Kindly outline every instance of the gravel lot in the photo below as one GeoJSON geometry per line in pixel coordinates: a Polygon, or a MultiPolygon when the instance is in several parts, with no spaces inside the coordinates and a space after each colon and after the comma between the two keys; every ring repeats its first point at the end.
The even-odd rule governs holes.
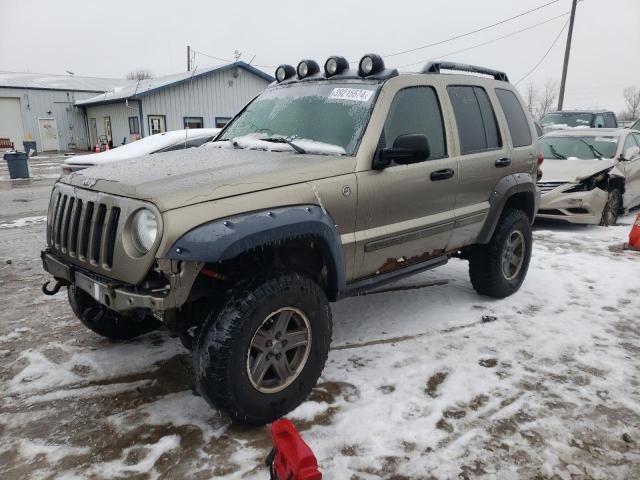
{"type": "MultiPolygon", "coordinates": [[[[352,298],[334,305],[334,339],[325,372],[309,400],[289,416],[313,448],[327,479],[483,478],[640,479],[640,253],[621,250],[634,216],[628,215],[614,227],[576,227],[551,224],[536,226],[533,259],[527,280],[518,294],[500,302],[475,295],[468,280],[466,262],[454,260],[444,267],[401,282],[398,289],[352,298]]],[[[33,180],[9,181],[5,166],[0,167],[0,454],[0,478],[256,478],[269,478],[262,461],[271,446],[267,428],[249,429],[233,426],[192,391],[190,357],[177,340],[162,331],[125,343],[112,343],[84,329],[72,315],[64,294],[46,298],[39,290],[45,280],[38,254],[44,243],[45,209],[59,159],[34,160],[33,180]]]]}

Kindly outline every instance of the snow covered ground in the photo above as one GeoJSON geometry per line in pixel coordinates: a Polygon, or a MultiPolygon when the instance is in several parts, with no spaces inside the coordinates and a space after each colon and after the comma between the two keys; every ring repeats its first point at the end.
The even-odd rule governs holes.
{"type": "MultiPolygon", "coordinates": [[[[501,302],[476,295],[468,280],[466,261],[454,260],[442,268],[394,284],[401,289],[352,298],[333,305],[334,329],[332,349],[323,376],[308,401],[289,415],[316,454],[326,479],[488,478],[623,479],[640,478],[640,252],[622,251],[633,217],[628,215],[612,228],[544,224],[536,227],[534,252],[529,274],[520,292],[501,302]]],[[[45,223],[0,217],[0,404],[0,478],[190,478],[268,479],[263,460],[271,447],[267,428],[250,429],[234,426],[192,392],[190,357],[178,342],[162,331],[125,343],[112,343],[84,329],[72,315],[64,295],[44,297],[38,289],[45,278],[38,259],[45,223]]]]}

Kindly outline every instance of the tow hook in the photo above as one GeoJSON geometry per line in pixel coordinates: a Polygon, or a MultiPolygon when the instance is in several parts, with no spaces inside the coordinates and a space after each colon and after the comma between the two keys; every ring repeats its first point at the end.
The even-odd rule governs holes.
{"type": "Polygon", "coordinates": [[[50,291],[48,288],[50,281],[45,282],[42,286],[42,290],[45,295],[52,296],[58,293],[61,288],[61,287],[69,285],[69,283],[65,281],[57,280],[56,283],[52,289],[50,291]]]}

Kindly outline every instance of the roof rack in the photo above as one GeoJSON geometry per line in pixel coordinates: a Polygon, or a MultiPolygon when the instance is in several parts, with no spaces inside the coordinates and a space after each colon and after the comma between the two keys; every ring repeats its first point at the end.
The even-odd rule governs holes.
{"type": "Polygon", "coordinates": [[[491,76],[496,80],[507,82],[509,81],[506,73],[482,67],[454,62],[431,61],[421,71],[421,73],[434,73],[438,74],[442,70],[448,70],[477,73],[491,76]]]}

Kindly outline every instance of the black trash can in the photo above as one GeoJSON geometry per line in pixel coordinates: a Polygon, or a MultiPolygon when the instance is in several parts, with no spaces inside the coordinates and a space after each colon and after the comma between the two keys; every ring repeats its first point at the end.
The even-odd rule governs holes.
{"type": "Polygon", "coordinates": [[[33,150],[33,156],[37,156],[38,154],[35,141],[23,141],[24,152],[25,151],[29,156],[30,151],[33,150]]]}
{"type": "Polygon", "coordinates": [[[11,179],[29,178],[28,157],[26,153],[20,152],[16,152],[12,153],[5,153],[4,158],[8,165],[9,174],[11,179]]]}

